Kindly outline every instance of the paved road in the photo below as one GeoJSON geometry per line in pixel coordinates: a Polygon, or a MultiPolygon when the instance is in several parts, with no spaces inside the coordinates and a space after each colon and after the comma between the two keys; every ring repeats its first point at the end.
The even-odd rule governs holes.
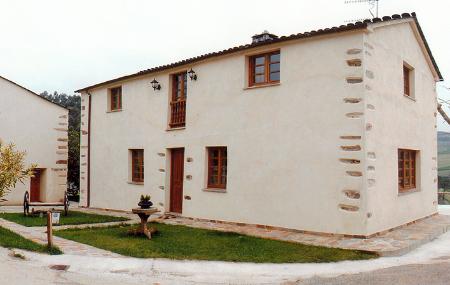
{"type": "Polygon", "coordinates": [[[20,259],[11,257],[6,254],[6,250],[0,247],[0,284],[17,285],[51,285],[55,284],[60,285],[125,285],[138,284],[138,279],[134,282],[130,280],[116,279],[113,274],[107,275],[96,276],[84,274],[61,271],[53,270],[47,267],[29,261],[25,261],[20,259]]]}
{"type": "Polygon", "coordinates": [[[387,285],[391,284],[424,285],[450,284],[450,231],[436,239],[401,257],[384,257],[372,260],[314,264],[238,264],[218,262],[155,260],[128,258],[113,258],[101,256],[79,255],[64,255],[56,256],[40,255],[35,253],[23,252],[27,257],[25,261],[8,256],[9,250],[0,247],[0,285],[20,285],[24,284],[39,285],[85,285],[90,284],[101,285],[162,284],[209,284],[287,284],[311,285],[315,284],[326,285],[387,285]],[[66,264],[71,266],[68,272],[49,269],[49,265],[66,264]],[[325,278],[331,274],[335,274],[335,278],[325,278]],[[306,279],[313,275],[322,276],[306,279]],[[338,275],[348,273],[355,274],[338,275]]]}
{"type": "MultiPolygon", "coordinates": [[[[145,277],[124,272],[111,273],[103,272],[98,272],[89,274],[85,272],[69,272],[53,270],[44,265],[30,260],[26,261],[8,256],[8,250],[0,248],[0,284],[17,285],[27,284],[36,285],[48,285],[52,284],[65,285],[101,285],[164,284],[198,284],[197,281],[180,280],[174,276],[167,276],[156,274],[150,274],[145,277]]],[[[316,277],[296,282],[287,282],[282,284],[315,285],[387,285],[392,284],[399,285],[403,284],[412,285],[433,285],[450,284],[450,257],[446,257],[441,260],[435,260],[436,263],[430,264],[414,264],[394,267],[362,273],[349,275],[342,275],[331,278],[324,278],[316,277]]],[[[254,283],[247,281],[241,283],[238,277],[229,284],[258,284],[259,282],[254,283]]],[[[203,282],[203,284],[210,284],[210,282],[203,282]]],[[[221,284],[228,284],[222,281],[221,284]]],[[[268,284],[278,284],[269,282],[268,284]]]]}
{"type": "Polygon", "coordinates": [[[332,278],[313,278],[297,282],[296,284],[303,285],[362,285],[385,285],[394,284],[398,285],[402,284],[413,285],[439,285],[450,284],[450,263],[446,261],[434,264],[417,264],[394,267],[385,269],[351,275],[343,275],[332,278]]]}

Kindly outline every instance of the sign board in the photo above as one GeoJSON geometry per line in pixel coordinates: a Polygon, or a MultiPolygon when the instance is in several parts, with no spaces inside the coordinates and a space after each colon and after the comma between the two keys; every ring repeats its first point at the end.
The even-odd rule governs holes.
{"type": "Polygon", "coordinates": [[[52,224],[54,224],[59,225],[60,221],[60,213],[58,212],[52,212],[52,224]]]}

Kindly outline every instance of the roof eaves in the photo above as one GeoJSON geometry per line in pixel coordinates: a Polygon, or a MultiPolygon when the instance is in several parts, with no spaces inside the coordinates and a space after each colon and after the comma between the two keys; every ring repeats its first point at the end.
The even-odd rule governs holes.
{"type": "Polygon", "coordinates": [[[427,53],[430,59],[437,76],[440,81],[443,81],[443,77],[435,60],[427,41],[425,36],[422,30],[418,20],[415,12],[410,13],[412,14],[406,13],[404,13],[400,15],[399,14],[395,14],[391,16],[385,16],[380,19],[381,18],[375,18],[370,22],[375,23],[384,22],[393,20],[408,19],[412,19],[414,22],[416,26],[427,53]]]}
{"type": "Polygon", "coordinates": [[[188,64],[198,62],[206,59],[229,54],[262,46],[265,46],[277,43],[300,39],[315,37],[316,36],[332,34],[336,33],[363,29],[367,28],[367,23],[359,22],[351,23],[337,27],[321,29],[297,34],[293,34],[289,36],[282,36],[278,38],[262,42],[251,44],[242,45],[216,52],[209,53],[168,64],[155,67],[132,74],[123,76],[86,87],[75,91],[76,92],[84,92],[91,89],[136,77],[174,68],[188,64]]]}
{"type": "Polygon", "coordinates": [[[438,76],[440,82],[444,80],[436,61],[432,53],[428,43],[421,27],[416,17],[414,12],[414,20],[417,27],[417,29],[422,39],[428,54],[433,65],[438,76]]]}
{"type": "Polygon", "coordinates": [[[395,14],[391,16],[386,16],[379,18],[368,19],[345,25],[306,32],[297,34],[293,34],[289,36],[282,36],[278,38],[262,42],[251,44],[242,45],[216,52],[209,53],[187,59],[172,63],[155,67],[132,74],[123,76],[96,84],[74,91],[77,92],[84,92],[94,88],[140,76],[162,71],[197,62],[214,57],[233,53],[261,46],[264,46],[287,41],[308,38],[323,35],[362,29],[366,29],[370,23],[387,22],[402,19],[413,18],[417,25],[420,34],[424,42],[425,46],[440,80],[443,80],[442,76],[418,22],[415,13],[411,13],[395,14]]]}
{"type": "Polygon", "coordinates": [[[36,93],[25,87],[24,87],[17,83],[13,81],[2,76],[0,76],[0,79],[2,79],[24,90],[32,94],[33,95],[38,96],[38,97],[51,103],[67,110],[69,110],[68,108],[62,105],[52,101],[36,93]]]}

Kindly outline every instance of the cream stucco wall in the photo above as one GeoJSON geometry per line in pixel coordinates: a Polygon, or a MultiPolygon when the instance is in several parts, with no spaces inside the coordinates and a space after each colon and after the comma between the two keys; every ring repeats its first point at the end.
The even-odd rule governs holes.
{"type": "MultiPolygon", "coordinates": [[[[45,169],[41,178],[41,200],[54,202],[62,200],[66,189],[67,171],[67,134],[68,110],[51,103],[24,89],[0,77],[0,139],[6,143],[14,143],[18,150],[27,152],[25,161],[27,166],[35,162],[39,168],[45,169]]],[[[26,190],[30,190],[30,181],[28,178],[24,184],[18,183],[11,193],[6,196],[7,202],[1,204],[19,204],[23,203],[23,196],[26,190]]]]}
{"type": "MultiPolygon", "coordinates": [[[[192,199],[183,199],[183,216],[275,226],[318,232],[364,235],[382,228],[395,226],[433,212],[431,207],[410,195],[413,204],[423,208],[412,213],[400,206],[399,217],[386,222],[386,215],[375,209],[378,205],[385,205],[392,210],[401,202],[399,197],[374,195],[368,185],[368,150],[377,152],[377,171],[397,158],[389,153],[383,154],[384,145],[377,146],[376,132],[382,130],[382,124],[369,135],[366,128],[366,103],[371,96],[366,88],[366,69],[372,68],[375,74],[385,72],[375,69],[385,61],[381,53],[367,64],[364,41],[372,35],[362,32],[350,32],[275,45],[233,54],[160,73],[133,79],[117,84],[94,89],[82,95],[81,184],[81,204],[87,206],[87,153],[90,135],[90,166],[90,206],[126,210],[135,207],[141,194],[150,194],[155,205],[164,211],[168,211],[170,182],[169,148],[185,147],[184,173],[193,177],[184,181],[184,194],[192,199]],[[262,88],[246,89],[246,56],[274,49],[281,49],[281,81],[279,85],[262,88]],[[197,72],[198,81],[188,81],[186,129],[168,132],[169,75],[192,67],[197,72]],[[207,146],[228,146],[228,177],[226,193],[204,192],[206,181],[206,150],[207,146]],[[128,182],[128,149],[144,148],[145,174],[145,185],[135,185],[128,182]],[[107,113],[107,88],[122,85],[123,111],[107,113]],[[149,83],[154,77],[162,84],[162,90],[154,91],[149,83]],[[349,66],[346,61],[354,58],[363,60],[362,66],[349,66]],[[89,97],[91,101],[91,130],[88,135],[89,97]]],[[[391,166],[376,173],[386,176],[392,192],[397,171],[391,166]]],[[[431,93],[424,106],[416,111],[425,118],[435,99],[431,93]]],[[[387,99],[380,97],[374,102],[381,121],[387,99]]],[[[437,150],[431,140],[420,146],[428,157],[437,150]]],[[[421,124],[431,134],[435,132],[433,118],[421,124]]],[[[430,178],[434,175],[428,166],[421,169],[424,177],[430,178]]],[[[397,112],[408,112],[407,107],[396,106],[397,112]]],[[[428,70],[423,70],[428,80],[431,76],[428,70]]],[[[384,184],[381,177],[377,189],[384,184]]],[[[388,108],[386,115],[393,116],[388,108]]],[[[422,56],[412,53],[413,58],[422,56]]]]}
{"type": "Polygon", "coordinates": [[[372,214],[367,223],[369,234],[394,227],[429,215],[437,212],[437,160],[436,99],[435,80],[414,32],[416,28],[412,21],[405,21],[402,25],[375,26],[373,32],[368,33],[365,37],[365,49],[364,62],[369,73],[373,73],[373,78],[365,78],[367,88],[365,92],[366,104],[372,105],[373,109],[366,109],[366,123],[372,125],[371,130],[366,132],[366,151],[375,155],[368,159],[366,167],[366,178],[371,181],[367,191],[369,203],[368,212],[372,214]],[[397,152],[398,148],[418,150],[417,175],[418,180],[416,191],[402,194],[398,194],[397,163],[397,152]],[[414,101],[403,95],[403,62],[413,67],[413,86],[414,101]]]}

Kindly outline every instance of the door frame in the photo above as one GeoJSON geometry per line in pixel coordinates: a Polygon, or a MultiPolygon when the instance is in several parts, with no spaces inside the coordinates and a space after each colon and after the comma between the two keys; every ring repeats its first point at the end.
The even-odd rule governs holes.
{"type": "Polygon", "coordinates": [[[184,181],[184,162],[185,148],[183,147],[178,147],[176,148],[172,148],[168,149],[170,154],[169,165],[170,163],[169,172],[169,204],[168,211],[171,213],[182,214],[183,210],[183,203],[184,181]],[[176,151],[182,151],[182,153],[183,157],[181,161],[182,165],[182,173],[181,178],[182,176],[181,183],[182,183],[181,188],[181,194],[179,198],[180,206],[180,211],[178,212],[174,211],[173,206],[173,199],[175,199],[175,197],[173,194],[173,166],[174,168],[173,159],[173,153],[176,151]]]}
{"type": "Polygon", "coordinates": [[[42,175],[45,170],[45,169],[40,168],[37,168],[33,169],[34,174],[35,173],[38,173],[38,176],[32,177],[30,179],[30,185],[29,189],[30,197],[30,202],[41,202],[42,192],[42,175]],[[36,194],[33,195],[33,180],[35,180],[38,179],[38,184],[37,197],[35,197],[36,194]]]}

